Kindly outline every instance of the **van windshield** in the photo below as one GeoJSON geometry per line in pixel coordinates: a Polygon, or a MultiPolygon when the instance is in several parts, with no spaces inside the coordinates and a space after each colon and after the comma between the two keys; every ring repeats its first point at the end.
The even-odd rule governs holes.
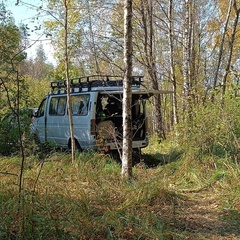
{"type": "Polygon", "coordinates": [[[43,99],[40,105],[36,114],[36,117],[39,117],[44,116],[44,112],[47,100],[45,99],[47,98],[43,99]]]}

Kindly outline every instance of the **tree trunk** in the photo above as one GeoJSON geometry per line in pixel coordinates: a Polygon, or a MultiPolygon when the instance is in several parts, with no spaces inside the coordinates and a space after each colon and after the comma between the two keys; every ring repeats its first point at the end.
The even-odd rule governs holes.
{"type": "Polygon", "coordinates": [[[132,71],[132,0],[124,0],[124,69],[123,92],[123,143],[122,166],[122,176],[124,179],[128,179],[132,177],[132,129],[131,108],[132,103],[131,98],[132,98],[131,93],[132,71]]]}
{"type": "Polygon", "coordinates": [[[91,13],[90,8],[90,4],[88,0],[87,3],[88,16],[89,22],[89,27],[91,42],[91,47],[93,51],[93,53],[92,53],[94,58],[95,66],[95,70],[97,74],[101,74],[100,68],[99,67],[97,55],[97,51],[95,41],[93,30],[92,21],[91,13]]]}
{"type": "MultiPolygon", "coordinates": [[[[183,31],[184,33],[183,38],[184,36],[183,43],[183,91],[185,98],[188,98],[190,89],[190,78],[189,80],[190,74],[190,51],[191,47],[190,34],[190,28],[189,24],[190,18],[190,10],[189,12],[190,5],[189,0],[185,0],[184,9],[184,27],[183,31]]],[[[184,106],[187,107],[185,102],[184,106]]]]}
{"type": "MultiPolygon", "coordinates": [[[[157,90],[159,90],[155,60],[154,51],[154,42],[153,19],[153,7],[152,0],[142,0],[141,3],[141,7],[142,19],[144,30],[144,49],[146,61],[146,66],[150,80],[152,89],[157,90]]],[[[153,113],[154,113],[152,117],[153,119],[153,130],[157,135],[159,137],[164,139],[166,138],[163,124],[162,109],[162,103],[161,96],[156,94],[153,98],[153,113]]]]}
{"type": "Polygon", "coordinates": [[[194,0],[185,0],[184,9],[184,15],[183,44],[183,90],[184,96],[183,101],[183,111],[185,111],[189,120],[193,119],[192,118],[192,107],[195,96],[193,89],[194,81],[196,85],[195,76],[195,60],[194,39],[195,37],[193,33],[194,31],[193,20],[193,16],[194,0]]]}
{"type": "MultiPolygon", "coordinates": [[[[232,0],[229,0],[228,10],[227,13],[224,25],[223,35],[222,36],[220,46],[218,57],[217,67],[215,73],[213,85],[213,90],[215,90],[217,85],[218,79],[218,75],[219,71],[222,61],[224,47],[225,35],[226,37],[229,22],[231,11],[232,0]]],[[[212,96],[212,101],[214,101],[214,92],[212,96]]]]}
{"type": "Polygon", "coordinates": [[[169,32],[169,41],[170,59],[170,78],[172,83],[173,93],[173,123],[175,126],[178,122],[178,116],[177,97],[177,92],[176,85],[177,87],[176,80],[175,70],[174,55],[174,43],[173,34],[174,36],[173,29],[173,0],[169,0],[169,14],[168,12],[169,26],[168,30],[169,32]]]}
{"type": "Polygon", "coordinates": [[[227,65],[225,69],[225,71],[222,82],[222,91],[221,95],[222,103],[223,101],[224,95],[225,95],[227,80],[228,75],[230,70],[231,64],[232,59],[233,49],[237,27],[239,19],[240,9],[237,8],[237,5],[236,0],[232,0],[234,1],[232,5],[235,13],[235,18],[233,22],[233,26],[231,36],[229,43],[229,48],[230,46],[228,60],[227,65]]]}
{"type": "Polygon", "coordinates": [[[70,93],[70,85],[69,68],[69,64],[68,45],[68,5],[67,0],[64,0],[65,14],[64,33],[65,33],[64,37],[65,51],[64,56],[65,54],[65,71],[67,87],[67,94],[68,102],[67,106],[69,118],[70,131],[71,139],[71,145],[72,161],[74,164],[75,160],[75,145],[74,130],[72,114],[72,107],[70,93]]]}
{"type": "MultiPolygon", "coordinates": [[[[154,112],[153,121],[153,129],[159,138],[166,139],[165,130],[164,131],[162,112],[162,102],[161,95],[159,94],[157,94],[153,96],[153,114],[154,112]]],[[[159,90],[157,79],[156,71],[154,70],[150,72],[151,75],[152,89],[157,90],[159,90]]]]}

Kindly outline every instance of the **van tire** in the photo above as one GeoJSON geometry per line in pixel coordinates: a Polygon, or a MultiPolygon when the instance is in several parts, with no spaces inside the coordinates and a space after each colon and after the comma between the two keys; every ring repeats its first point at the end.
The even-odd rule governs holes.
{"type": "Polygon", "coordinates": [[[75,147],[76,151],[81,152],[82,152],[82,149],[78,141],[75,139],[75,147]]]}
{"type": "MultiPolygon", "coordinates": [[[[78,141],[75,139],[75,150],[79,152],[82,152],[82,149],[78,141]]],[[[68,146],[71,151],[71,139],[69,139],[69,143],[68,146]]]]}

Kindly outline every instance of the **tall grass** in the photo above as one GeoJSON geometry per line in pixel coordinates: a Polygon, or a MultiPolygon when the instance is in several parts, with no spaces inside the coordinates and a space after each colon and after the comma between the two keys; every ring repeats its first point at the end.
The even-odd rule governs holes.
{"type": "Polygon", "coordinates": [[[123,182],[121,178],[121,165],[108,156],[91,152],[78,154],[76,165],[72,165],[70,155],[56,152],[49,156],[44,162],[34,161],[33,157],[27,158],[24,173],[24,186],[21,197],[21,206],[18,205],[18,175],[20,159],[16,158],[3,158],[0,162],[1,175],[0,186],[0,239],[172,239],[182,239],[190,233],[180,233],[176,219],[176,208],[183,197],[182,190],[198,190],[202,188],[208,188],[221,199],[220,203],[222,207],[231,211],[239,211],[239,172],[234,164],[229,164],[228,159],[223,158],[213,161],[211,157],[196,161],[185,153],[174,156],[172,146],[169,146],[169,153],[165,152],[165,156],[169,155],[172,161],[153,167],[140,164],[135,165],[133,169],[135,178],[130,182],[123,182]],[[176,156],[177,162],[172,157],[176,156]]]}
{"type": "MultiPolygon", "coordinates": [[[[70,156],[62,154],[54,154],[45,162],[38,164],[34,164],[28,163],[24,173],[24,189],[22,193],[22,200],[19,212],[18,207],[17,176],[7,175],[1,178],[0,196],[1,206],[0,214],[1,218],[0,236],[4,239],[12,238],[35,239],[132,239],[138,239],[155,238],[156,232],[159,237],[164,236],[164,224],[158,216],[157,211],[161,209],[161,201],[163,202],[167,199],[172,202],[172,196],[165,188],[167,184],[162,182],[162,177],[157,172],[153,173],[151,169],[147,170],[140,167],[133,168],[137,178],[131,182],[122,182],[120,173],[121,169],[119,164],[107,156],[90,152],[77,155],[77,165],[72,165],[70,156]],[[157,210],[150,210],[157,203],[157,210]]],[[[1,160],[1,169],[5,168],[4,172],[18,173],[18,159],[8,159],[6,158],[1,160]]]]}
{"type": "Polygon", "coordinates": [[[20,196],[18,190],[18,176],[21,162],[21,158],[1,158],[0,163],[0,239],[187,239],[202,239],[206,238],[205,232],[182,231],[181,215],[180,206],[191,199],[186,193],[194,191],[201,193],[205,191],[205,198],[209,196],[217,202],[219,211],[223,221],[227,222],[228,228],[224,228],[224,234],[234,234],[240,236],[236,226],[240,224],[240,199],[239,142],[239,119],[236,115],[239,111],[236,104],[230,98],[228,104],[234,106],[224,109],[213,106],[211,112],[208,107],[196,109],[194,121],[188,126],[181,125],[177,137],[169,137],[167,141],[159,142],[157,138],[152,138],[150,144],[143,152],[144,162],[137,164],[133,167],[134,179],[130,181],[123,181],[121,177],[121,165],[109,156],[90,151],[77,154],[76,164],[72,164],[70,154],[54,152],[47,154],[28,154],[24,167],[23,184],[23,189],[20,196]]]}

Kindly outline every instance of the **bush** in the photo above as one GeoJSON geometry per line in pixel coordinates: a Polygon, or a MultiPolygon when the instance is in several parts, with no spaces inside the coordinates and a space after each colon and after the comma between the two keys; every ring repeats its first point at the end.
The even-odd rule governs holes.
{"type": "Polygon", "coordinates": [[[207,154],[214,155],[220,157],[229,157],[235,161],[239,161],[239,146],[238,142],[240,137],[240,128],[239,119],[240,113],[239,102],[235,97],[234,99],[229,97],[225,99],[224,106],[219,103],[210,103],[206,106],[196,106],[193,112],[193,116],[192,120],[179,126],[178,133],[179,131],[179,143],[188,153],[192,153],[196,156],[200,156],[202,154],[207,154]]]}
{"type": "Polygon", "coordinates": [[[29,138],[31,118],[33,113],[33,110],[29,109],[24,109],[19,112],[19,118],[18,118],[18,114],[12,112],[5,115],[5,117],[1,120],[0,125],[0,140],[1,138],[0,147],[0,154],[4,155],[8,155],[13,154],[17,151],[19,150],[20,142],[20,135],[22,141],[26,141],[28,137],[29,138]],[[18,123],[18,119],[20,120],[20,123],[18,123]]]}

